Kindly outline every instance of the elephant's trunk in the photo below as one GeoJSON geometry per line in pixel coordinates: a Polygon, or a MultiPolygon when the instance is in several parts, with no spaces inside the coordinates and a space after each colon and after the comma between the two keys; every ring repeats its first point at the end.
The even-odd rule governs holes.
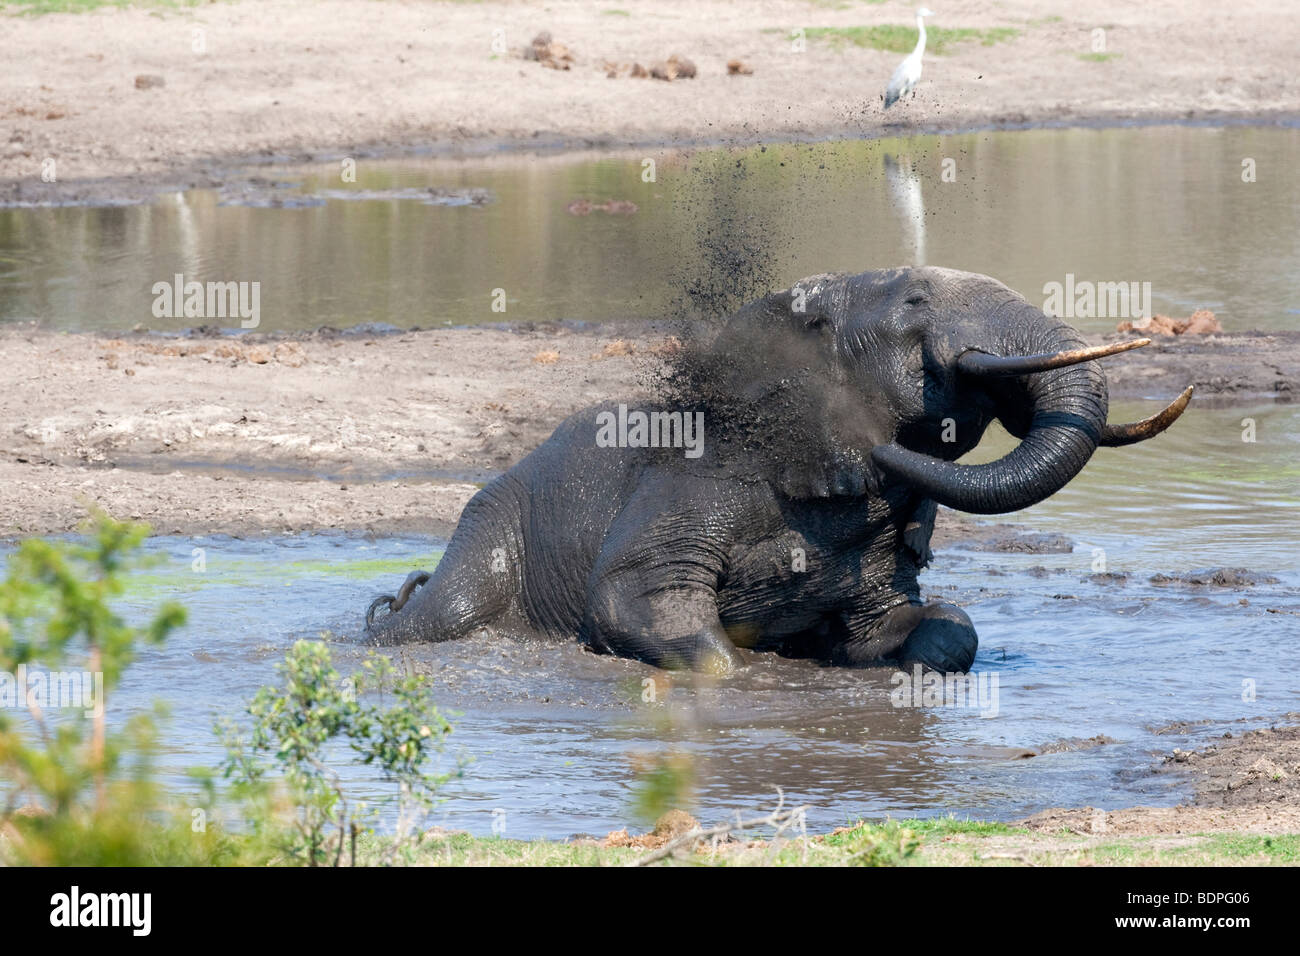
{"type": "Polygon", "coordinates": [[[984,514],[1005,513],[1028,507],[1056,493],[1082,469],[1098,446],[1107,415],[1107,390],[1104,375],[1096,361],[1080,358],[1087,353],[1074,353],[1067,367],[1049,367],[1065,353],[1085,348],[1077,331],[1020,301],[1008,316],[996,322],[1007,330],[995,350],[1005,356],[1039,356],[1047,370],[1020,374],[1022,363],[992,369],[984,367],[954,374],[972,376],[999,375],[1001,384],[988,392],[995,396],[998,418],[1022,442],[1003,458],[985,465],[962,465],[909,450],[895,444],[876,446],[872,458],[884,470],[907,481],[935,501],[958,510],[984,514]],[[1051,361],[1041,353],[1052,353],[1051,361]]]}

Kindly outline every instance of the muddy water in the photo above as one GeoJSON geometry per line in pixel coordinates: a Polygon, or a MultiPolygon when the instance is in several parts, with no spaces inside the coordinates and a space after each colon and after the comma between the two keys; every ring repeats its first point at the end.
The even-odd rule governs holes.
{"type": "MultiPolygon", "coordinates": [[[[1295,327],[1300,315],[1300,181],[1290,173],[1300,152],[1300,129],[1181,126],[1099,130],[1043,130],[697,151],[646,150],[640,153],[359,162],[355,182],[341,182],[340,166],[256,169],[254,183],[164,196],[145,206],[0,210],[0,322],[31,321],[58,328],[171,330],[200,324],[241,325],[221,318],[157,318],[152,285],[181,273],[186,280],[261,282],[260,329],[279,330],[377,323],[406,327],[516,320],[655,318],[679,310],[684,286],[715,273],[718,246],[746,250],[749,273],[726,275],[727,291],[741,296],[821,271],[858,271],[912,262],[993,274],[1038,303],[1051,282],[1150,282],[1152,309],[1177,316],[1208,306],[1228,329],[1295,327]],[[572,200],[627,200],[636,212],[567,212],[572,200]],[[427,193],[428,188],[489,191],[490,201],[480,204],[427,193]],[[492,311],[494,289],[504,289],[506,313],[492,311]],[[645,182],[646,160],[654,160],[654,182],[645,182]],[[1242,182],[1247,160],[1256,181],[1242,182]]],[[[1074,319],[1087,331],[1110,330],[1121,315],[1074,319]]]]}
{"type": "MultiPolygon", "coordinates": [[[[748,670],[722,684],[673,679],[640,664],[590,655],[575,646],[527,646],[500,639],[415,648],[405,657],[434,675],[441,706],[459,713],[452,752],[473,759],[438,814],[445,825],[487,834],[500,808],[510,835],[563,837],[578,832],[602,833],[633,821],[637,769],[656,754],[687,753],[696,761],[692,809],[707,820],[769,804],[778,785],[790,800],[811,804],[810,824],[826,828],[861,815],[954,813],[1005,819],[1050,806],[1164,804],[1187,797],[1170,779],[1147,773],[1154,753],[1300,709],[1295,650],[1300,643],[1300,560],[1295,551],[1300,509],[1294,448],[1300,439],[1300,410],[1276,405],[1254,410],[1256,442],[1241,442],[1241,410],[1192,409],[1179,427],[1140,449],[1102,451],[1068,489],[1015,519],[1036,531],[1059,531],[1073,542],[1070,553],[1031,554],[976,551],[970,542],[943,548],[922,581],[925,592],[966,606],[983,638],[975,669],[989,695],[967,707],[894,706],[891,672],[842,670],[757,654],[748,670]],[[1150,577],[1224,565],[1244,567],[1279,579],[1244,590],[1155,584],[1150,577]],[[1152,733],[1175,721],[1200,722],[1186,735],[1152,733]],[[656,702],[643,702],[644,679],[655,678],[656,702]],[[1111,579],[1092,578],[1102,559],[1111,579]],[[1100,734],[1109,743],[1079,746],[1100,734]]],[[[163,648],[144,651],[114,713],[166,700],[172,712],[165,738],[171,787],[184,792],[183,767],[218,761],[211,717],[238,712],[295,638],[330,634],[344,671],[363,653],[348,641],[370,596],[393,587],[411,567],[432,566],[442,545],[437,540],[317,534],[260,539],[158,538],[153,545],[167,560],[135,584],[129,601],[141,610],[167,596],[189,605],[192,622],[163,648]],[[205,549],[206,570],[191,571],[193,548],[205,549]]],[[[357,769],[349,777],[359,792],[378,794],[375,780],[357,769]]],[[[1118,415],[1144,412],[1141,403],[1120,406],[1118,415]]],[[[997,437],[978,453],[997,454],[997,437]]]]}
{"type": "MultiPolygon", "coordinates": [[[[993,273],[1037,302],[1048,281],[1150,281],[1156,312],[1212,307],[1228,328],[1294,328],[1300,308],[1300,183],[1283,172],[1300,149],[1298,130],[1172,128],[1048,131],[630,156],[362,163],[355,185],[319,169],[272,171],[286,185],[180,195],[135,208],[0,210],[0,321],[32,320],[63,328],[181,328],[150,315],[151,284],[172,277],[262,282],[263,330],[375,322],[401,326],[517,319],[603,319],[660,315],[681,304],[683,287],[707,293],[720,243],[753,253],[729,281],[777,284],[813,272],[921,261],[993,273]],[[447,205],[373,195],[430,186],[489,189],[487,204],[447,205]],[[637,212],[569,214],[569,201],[629,199],[637,212]],[[507,313],[489,311],[492,289],[506,289],[507,313]],[[643,158],[656,158],[656,183],[642,182],[643,158]],[[1254,159],[1257,182],[1241,182],[1242,158],[1254,159]],[[322,198],[338,189],[366,191],[372,198],[322,198]],[[956,182],[943,181],[944,159],[955,159],[956,182]]],[[[434,673],[442,706],[459,713],[452,749],[473,760],[440,812],[443,824],[485,834],[503,809],[509,836],[556,836],[608,830],[631,822],[637,768],[650,756],[679,750],[695,758],[693,810],[707,820],[768,805],[778,785],[823,828],[863,815],[956,813],[1005,819],[1053,805],[1173,803],[1187,794],[1147,771],[1153,753],[1300,709],[1295,660],[1300,638],[1300,464],[1300,411],[1287,405],[1217,408],[1199,402],[1171,432],[1139,448],[1102,451],[1069,488],[1014,520],[1071,539],[1069,553],[1027,554],[944,547],[922,581],[925,592],[966,606],[983,639],[975,669],[989,695],[972,707],[894,707],[890,672],[838,670],[761,655],[733,680],[706,686],[565,646],[521,646],[502,639],[411,649],[408,660],[434,673]],[[1243,567],[1278,579],[1242,590],[1157,583],[1150,578],[1217,566],[1243,567]],[[1152,732],[1175,721],[1196,721],[1190,737],[1152,732]],[[642,700],[645,679],[656,678],[656,701],[642,700]]],[[[114,713],[169,702],[165,765],[173,788],[185,790],[184,767],[218,761],[211,717],[238,712],[295,638],[331,634],[345,670],[362,655],[350,642],[369,597],[438,559],[440,541],[319,534],[254,540],[158,538],[151,546],[168,558],[130,593],[137,611],[170,596],[189,605],[192,622],[163,648],[144,651],[114,713]],[[206,571],[191,571],[193,548],[205,548],[206,571]]],[[[972,458],[995,457],[1009,441],[992,435],[972,458]]],[[[1111,417],[1135,419],[1155,407],[1126,402],[1111,417]]],[[[1091,332],[1114,326],[1109,316],[1073,319],[1091,332]]],[[[378,793],[375,780],[354,770],[351,784],[378,793]]]]}

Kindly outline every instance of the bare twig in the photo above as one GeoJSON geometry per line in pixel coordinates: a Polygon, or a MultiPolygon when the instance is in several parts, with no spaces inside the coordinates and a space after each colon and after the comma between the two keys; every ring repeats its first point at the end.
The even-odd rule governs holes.
{"type": "MultiPolygon", "coordinates": [[[[91,760],[94,771],[96,802],[96,809],[102,811],[105,804],[105,790],[104,769],[106,726],[106,703],[102,701],[92,721],[91,760]]],[[[102,672],[102,650],[95,642],[91,647],[89,668],[92,675],[102,672]]]]}
{"type": "Polygon", "coordinates": [[[684,846],[692,846],[701,840],[713,840],[715,845],[720,838],[737,832],[764,827],[772,827],[777,830],[774,839],[792,826],[802,827],[808,806],[803,805],[787,810],[783,810],[784,796],[778,787],[778,806],[767,815],[746,820],[741,819],[739,812],[735,821],[708,828],[695,828],[669,841],[658,848],[626,864],[631,867],[644,866],[670,856],[684,846]]]}
{"type": "MultiPolygon", "coordinates": [[[[776,829],[771,841],[772,845],[767,858],[770,864],[775,859],[786,844],[780,839],[786,830],[792,828],[797,828],[804,839],[803,846],[803,860],[807,859],[806,824],[806,815],[804,806],[792,809],[776,829]]],[[[784,802],[784,793],[778,785],[777,790],[779,798],[777,810],[779,812],[784,802]]]]}
{"type": "Polygon", "coordinates": [[[345,822],[350,822],[348,815],[348,806],[347,801],[341,790],[339,790],[339,796],[342,806],[339,816],[338,833],[338,843],[333,866],[336,868],[340,867],[343,850],[345,843],[345,822]]]}

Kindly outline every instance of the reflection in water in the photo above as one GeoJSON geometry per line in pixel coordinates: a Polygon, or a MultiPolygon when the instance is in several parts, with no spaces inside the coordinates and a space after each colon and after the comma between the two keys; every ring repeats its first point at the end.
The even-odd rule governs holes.
{"type": "Polygon", "coordinates": [[[203,246],[203,239],[198,219],[192,206],[193,197],[186,193],[176,193],[168,197],[174,204],[176,212],[175,219],[175,234],[178,241],[178,251],[180,258],[178,271],[183,274],[194,276],[202,271],[200,265],[203,246]]]}
{"type": "MultiPolygon", "coordinates": [[[[810,274],[897,266],[919,251],[929,264],[988,273],[1041,305],[1046,284],[1067,279],[1151,282],[1154,311],[1182,316],[1201,306],[1214,310],[1228,330],[1294,328],[1300,302],[1300,176],[1261,174],[1254,184],[1240,181],[1241,157],[1256,158],[1260,171],[1291,169],[1300,155],[1300,129],[1150,127],[1132,129],[1001,132],[734,149],[654,151],[656,182],[642,181],[644,154],[529,155],[360,163],[354,191],[487,189],[495,197],[484,205],[435,206],[411,200],[329,201],[305,209],[223,205],[215,191],[197,191],[142,207],[0,210],[0,321],[31,320],[61,328],[179,328],[185,320],[156,320],[150,313],[152,284],[182,271],[189,281],[261,281],[262,328],[272,330],[378,323],[406,326],[551,319],[603,320],[661,316],[675,309],[692,277],[718,277],[718,251],[729,245],[772,262],[753,281],[782,286],[810,274]],[[572,200],[629,200],[637,213],[570,215],[572,200]],[[503,315],[490,309],[493,288],[506,288],[510,310],[503,315]],[[939,181],[945,158],[956,163],[956,182],[939,181]],[[913,175],[926,170],[924,207],[913,175]]],[[[286,194],[339,194],[337,166],[258,171],[267,178],[297,184],[286,194]]],[[[1118,316],[1077,320],[1085,331],[1113,330],[1118,316]]]]}
{"type": "Polygon", "coordinates": [[[911,236],[912,259],[907,264],[918,266],[926,266],[925,237],[925,211],[920,179],[910,161],[901,166],[892,154],[886,153],[883,158],[885,171],[893,205],[911,236]]]}

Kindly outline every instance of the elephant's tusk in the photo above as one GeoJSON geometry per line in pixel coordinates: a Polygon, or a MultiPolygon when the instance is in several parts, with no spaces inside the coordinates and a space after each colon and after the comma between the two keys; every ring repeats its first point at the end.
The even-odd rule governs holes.
{"type": "Polygon", "coordinates": [[[1140,421],[1121,424],[1107,424],[1103,427],[1099,444],[1108,447],[1118,447],[1140,442],[1155,436],[1163,431],[1179,418],[1188,405],[1193,394],[1194,386],[1190,386],[1162,411],[1140,421]]]}
{"type": "Polygon", "coordinates": [[[1022,356],[999,356],[971,349],[961,354],[956,363],[959,370],[967,374],[986,375],[1021,375],[1042,372],[1101,358],[1148,345],[1152,340],[1145,338],[1099,346],[1022,356]]]}

